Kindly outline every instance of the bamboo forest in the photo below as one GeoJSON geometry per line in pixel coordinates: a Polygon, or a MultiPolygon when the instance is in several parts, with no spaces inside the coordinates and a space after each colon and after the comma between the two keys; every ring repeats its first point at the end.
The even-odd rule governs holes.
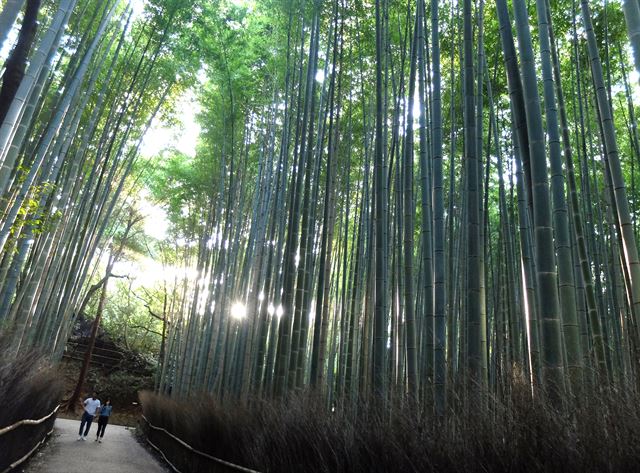
{"type": "Polygon", "coordinates": [[[640,471],[640,0],[0,0],[0,465],[0,470],[74,472],[73,467],[38,469],[33,452],[53,463],[55,448],[79,449],[83,444],[54,433],[89,416],[88,399],[112,400],[115,413],[104,437],[105,449],[122,424],[137,432],[130,440],[158,469],[130,466],[103,472],[401,472],[640,471]]]}

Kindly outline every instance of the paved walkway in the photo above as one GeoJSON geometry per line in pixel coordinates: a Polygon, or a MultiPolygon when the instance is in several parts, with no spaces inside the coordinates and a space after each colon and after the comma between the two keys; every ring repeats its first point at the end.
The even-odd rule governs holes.
{"type": "Polygon", "coordinates": [[[40,450],[30,461],[24,472],[29,473],[164,473],[169,471],[134,439],[132,433],[123,426],[111,425],[106,426],[105,436],[101,443],[95,442],[96,422],[92,424],[87,441],[78,441],[79,421],[63,419],[56,419],[54,434],[45,447],[40,450]]]}

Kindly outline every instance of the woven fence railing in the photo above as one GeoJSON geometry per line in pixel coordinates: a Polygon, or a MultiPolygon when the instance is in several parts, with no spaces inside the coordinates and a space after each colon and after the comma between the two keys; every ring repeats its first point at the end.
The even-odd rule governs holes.
{"type": "MultiPolygon", "coordinates": [[[[143,415],[142,416],[148,427],[157,432],[161,432],[172,439],[190,452],[200,457],[207,459],[224,468],[228,471],[236,471],[246,473],[261,473],[257,470],[255,470],[226,461],[196,449],[181,439],[165,429],[154,425],[143,415]]],[[[183,473],[172,461],[167,457],[166,453],[149,439],[147,435],[147,441],[151,447],[158,451],[173,470],[177,473],[183,473]]]]}
{"type": "MultiPolygon", "coordinates": [[[[32,447],[25,453],[16,459],[7,456],[15,451],[10,452],[6,448],[5,453],[7,457],[0,456],[0,473],[6,473],[11,471],[31,457],[36,450],[43,444],[53,431],[53,424],[51,428],[46,430],[43,436],[38,435],[38,439],[32,447]],[[7,464],[8,461],[12,462],[7,464]]],[[[0,443],[5,440],[7,435],[14,435],[20,432],[18,429],[33,426],[38,426],[46,423],[54,417],[61,405],[57,405],[52,411],[45,416],[39,419],[24,419],[7,426],[0,428],[0,443]]]]}

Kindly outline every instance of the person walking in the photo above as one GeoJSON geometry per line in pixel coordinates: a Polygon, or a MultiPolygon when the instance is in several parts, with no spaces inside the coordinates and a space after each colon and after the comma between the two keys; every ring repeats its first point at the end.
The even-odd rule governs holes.
{"type": "Polygon", "coordinates": [[[109,398],[108,397],[104,404],[101,406],[98,418],[98,426],[96,438],[97,442],[101,443],[104,436],[104,433],[110,417],[113,407],[109,398]]]}
{"type": "Polygon", "coordinates": [[[97,399],[98,392],[93,391],[92,396],[84,400],[83,403],[84,411],[82,416],[81,421],[78,440],[86,440],[90,427],[97,410],[99,409],[101,404],[99,399],[97,399]],[[83,427],[84,429],[84,436],[83,433],[83,427]]]}

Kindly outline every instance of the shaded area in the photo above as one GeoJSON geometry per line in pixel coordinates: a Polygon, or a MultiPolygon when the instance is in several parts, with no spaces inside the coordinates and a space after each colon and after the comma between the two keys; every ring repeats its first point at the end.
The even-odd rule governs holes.
{"type": "Polygon", "coordinates": [[[58,374],[42,356],[36,352],[32,351],[12,357],[10,336],[0,337],[0,407],[0,472],[4,472],[10,465],[17,463],[30,454],[35,447],[42,441],[52,429],[55,417],[54,411],[62,393],[62,385],[59,380],[58,374]]]}
{"type": "Polygon", "coordinates": [[[271,401],[251,400],[247,407],[235,403],[221,404],[211,397],[201,396],[179,400],[147,393],[141,393],[143,412],[149,424],[143,427],[146,435],[182,473],[217,473],[235,470],[221,466],[208,455],[231,463],[260,472],[297,473],[411,473],[477,472],[510,473],[636,471],[640,460],[640,403],[637,395],[612,391],[586,393],[586,404],[559,411],[537,393],[533,402],[525,382],[514,382],[514,389],[505,396],[508,402],[491,399],[482,407],[451,400],[447,417],[436,417],[409,402],[384,407],[362,400],[354,410],[327,406],[321,396],[303,393],[271,401]]]}

